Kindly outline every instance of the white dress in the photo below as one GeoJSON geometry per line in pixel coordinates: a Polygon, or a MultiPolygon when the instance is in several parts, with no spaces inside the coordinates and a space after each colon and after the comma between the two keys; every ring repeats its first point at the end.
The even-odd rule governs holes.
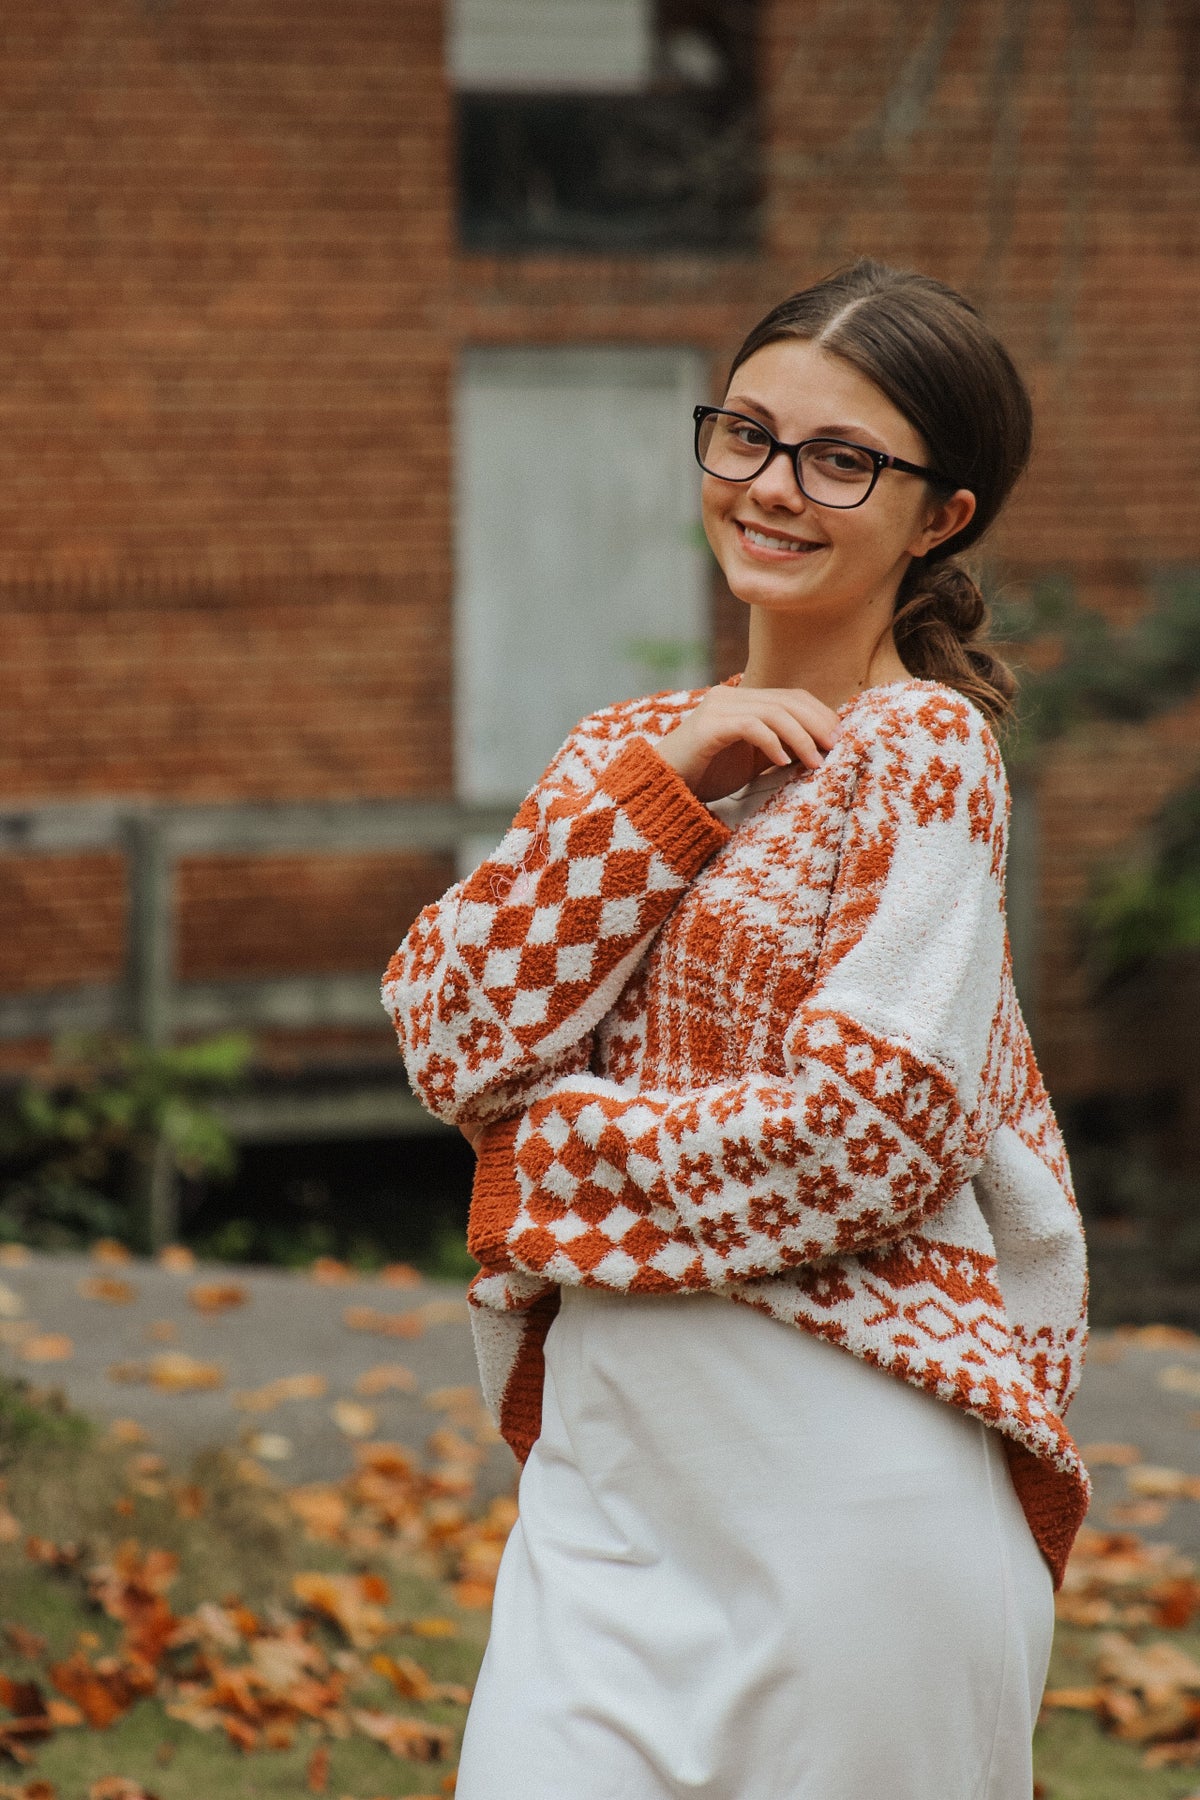
{"type": "MultiPolygon", "coordinates": [[[[1052,1579],[1015,1494],[999,1438],[980,1421],[816,1338],[716,1295],[629,1296],[567,1288],[547,1339],[542,1428],[519,1482],[519,1514],[500,1566],[490,1639],[467,1722],[456,1800],[918,1800],[1031,1800],[1031,1739],[1054,1635],[1052,1579]]],[[[746,793],[741,817],[783,778],[772,772],[746,793]]],[[[736,823],[740,796],[722,814],[736,823]]]]}

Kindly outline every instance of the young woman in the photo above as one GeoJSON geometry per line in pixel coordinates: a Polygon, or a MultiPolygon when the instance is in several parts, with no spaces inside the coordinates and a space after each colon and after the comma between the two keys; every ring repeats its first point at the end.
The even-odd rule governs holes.
{"type": "Polygon", "coordinates": [[[577,727],[494,855],[415,922],[384,983],[415,1089],[475,1145],[473,1318],[485,1392],[525,1470],[461,1760],[458,1800],[1030,1800],[1032,1732],[1051,1650],[1052,1596],[1088,1498],[1087,1477],[1062,1419],[1078,1380],[1086,1333],[1084,1247],[1065,1157],[1014,995],[1004,924],[1005,778],[990,726],[1008,712],[1013,678],[981,641],[984,604],[958,557],[994,520],[1029,454],[1030,402],[1009,357],[966,301],[936,281],[863,262],[780,304],[746,338],[720,406],[695,409],[705,531],[731,589],[749,610],[749,660],[732,683],[612,706],[577,727]]]}

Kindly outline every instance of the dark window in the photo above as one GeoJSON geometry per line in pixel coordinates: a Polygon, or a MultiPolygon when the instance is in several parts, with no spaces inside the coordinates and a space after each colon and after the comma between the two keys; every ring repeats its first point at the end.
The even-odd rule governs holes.
{"type": "Polygon", "coordinates": [[[654,66],[646,85],[635,92],[469,91],[458,95],[458,165],[460,237],[466,248],[501,251],[562,248],[599,251],[739,248],[755,242],[759,185],[756,106],[755,7],[751,0],[660,0],[655,9],[654,66]]]}

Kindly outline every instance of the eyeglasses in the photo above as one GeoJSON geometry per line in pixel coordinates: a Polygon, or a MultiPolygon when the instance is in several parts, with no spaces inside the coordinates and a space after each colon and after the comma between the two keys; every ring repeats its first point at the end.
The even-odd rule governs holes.
{"type": "Polygon", "coordinates": [[[884,468],[921,476],[936,486],[952,490],[959,484],[936,472],[872,448],[835,438],[813,438],[792,445],[779,441],[757,418],[704,404],[694,408],[696,461],[706,473],[728,482],[749,482],[762,473],[778,453],[786,454],[792,464],[800,491],[807,499],[825,507],[848,509],[862,505],[870,496],[884,468]]]}

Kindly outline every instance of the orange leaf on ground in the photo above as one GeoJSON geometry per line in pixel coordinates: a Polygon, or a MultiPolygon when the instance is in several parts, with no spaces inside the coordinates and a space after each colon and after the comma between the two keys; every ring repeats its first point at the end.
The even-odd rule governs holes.
{"type": "Polygon", "coordinates": [[[45,1654],[47,1647],[47,1639],[18,1622],[13,1621],[4,1623],[2,1628],[4,1637],[14,1653],[29,1660],[39,1660],[45,1654]]]}
{"type": "Polygon", "coordinates": [[[31,1259],[30,1252],[26,1246],[16,1243],[7,1243],[0,1246],[0,1266],[9,1267],[18,1267],[26,1265],[31,1259]]]}
{"type": "Polygon", "coordinates": [[[159,1266],[173,1273],[183,1274],[190,1273],[195,1267],[195,1257],[193,1251],[178,1243],[164,1246],[158,1253],[156,1259],[159,1266]]]}
{"type": "Polygon", "coordinates": [[[74,1342],[68,1335],[60,1333],[36,1333],[22,1337],[18,1345],[18,1354],[25,1360],[33,1362],[57,1362],[69,1360],[74,1355],[74,1342]]]}
{"type": "Polygon", "coordinates": [[[109,1436],[118,1444],[129,1446],[147,1443],[150,1439],[150,1433],[139,1422],[126,1418],[119,1418],[112,1421],[109,1427],[109,1436]]]}
{"type": "Polygon", "coordinates": [[[351,1713],[352,1723],[366,1735],[383,1744],[398,1758],[429,1762],[441,1760],[453,1747],[454,1733],[450,1728],[431,1724],[423,1721],[400,1718],[386,1712],[356,1710],[351,1713]]]}
{"type": "Polygon", "coordinates": [[[476,1580],[461,1580],[452,1584],[452,1591],[455,1603],[465,1610],[485,1610],[491,1606],[494,1594],[493,1584],[476,1580]]]}
{"type": "MultiPolygon", "coordinates": [[[[338,1626],[352,1646],[359,1649],[370,1649],[392,1629],[380,1605],[379,1578],[348,1574],[329,1574],[322,1572],[303,1572],[294,1575],[292,1585],[294,1595],[303,1606],[322,1615],[338,1626]]],[[[382,1597],[387,1598],[385,1586],[382,1597]]]]}
{"type": "Polygon", "coordinates": [[[1049,1709],[1074,1710],[1096,1712],[1101,1706],[1104,1690],[1096,1685],[1091,1687],[1046,1689],[1042,1698],[1042,1707],[1049,1709]]]}
{"type": "Polygon", "coordinates": [[[1093,1443],[1081,1447],[1081,1454],[1088,1467],[1103,1466],[1113,1466],[1122,1467],[1135,1465],[1142,1462],[1142,1453],[1137,1447],[1126,1443],[1104,1441],[1093,1443]]]}
{"type": "Polygon", "coordinates": [[[92,1260],[105,1265],[124,1265],[132,1261],[132,1254],[126,1246],[116,1240],[109,1238],[101,1238],[91,1246],[90,1253],[92,1260]]]}
{"type": "Polygon", "coordinates": [[[221,1387],[225,1378],[221,1365],[200,1361],[184,1353],[164,1353],[151,1359],[149,1367],[150,1384],[166,1392],[203,1391],[221,1387]]]}
{"type": "Polygon", "coordinates": [[[1182,1393],[1194,1396],[1200,1395],[1200,1366],[1175,1364],[1159,1369],[1156,1378],[1158,1385],[1169,1391],[1182,1393]]]}
{"type": "Polygon", "coordinates": [[[148,1791],[138,1782],[131,1778],[118,1775],[102,1777],[91,1785],[88,1790],[88,1800],[157,1800],[157,1796],[148,1791]]]}
{"type": "Polygon", "coordinates": [[[1129,1469],[1125,1480],[1131,1490],[1141,1496],[1165,1499],[1186,1498],[1193,1499],[1200,1498],[1200,1477],[1189,1475],[1178,1469],[1146,1464],[1140,1464],[1129,1469]]]}
{"type": "Polygon", "coordinates": [[[349,1511],[347,1501],[335,1487],[324,1484],[312,1485],[291,1490],[287,1496],[288,1505],[301,1521],[310,1536],[321,1541],[338,1543],[347,1522],[349,1511]]]}
{"type": "Polygon", "coordinates": [[[148,1323],[144,1328],[143,1336],[147,1342],[159,1344],[175,1343],[179,1336],[179,1327],[173,1319],[158,1319],[148,1323]]]}
{"type": "Polygon", "coordinates": [[[1148,1498],[1125,1503],[1116,1503],[1106,1509],[1106,1515],[1113,1523],[1137,1527],[1156,1527],[1164,1521],[1169,1511],[1169,1504],[1166,1500],[1148,1498]]]}
{"type": "Polygon", "coordinates": [[[0,1502],[0,1545],[15,1543],[21,1539],[23,1529],[16,1517],[0,1502]]]}
{"type": "Polygon", "coordinates": [[[423,1703],[445,1701],[466,1705],[470,1703],[470,1690],[461,1684],[434,1681],[425,1669],[412,1658],[403,1656],[395,1657],[378,1652],[371,1660],[373,1670],[388,1679],[400,1697],[423,1703]]]}
{"type": "Polygon", "coordinates": [[[409,1621],[406,1628],[411,1634],[430,1639],[452,1638],[458,1636],[458,1626],[450,1619],[439,1616],[424,1616],[409,1621]]]}
{"type": "Polygon", "coordinates": [[[1200,1344],[1200,1334],[1188,1329],[1164,1324],[1150,1324],[1141,1326],[1117,1326],[1113,1332],[1113,1339],[1118,1343],[1140,1349],[1153,1350],[1179,1348],[1197,1348],[1200,1344]]]}
{"type": "Polygon", "coordinates": [[[330,1765],[330,1753],[327,1745],[319,1743],[313,1751],[306,1770],[306,1784],[309,1792],[316,1794],[323,1794],[328,1788],[330,1765]]]}
{"type": "Polygon", "coordinates": [[[152,1670],[109,1657],[92,1664],[83,1652],[78,1650],[69,1657],[50,1666],[49,1677],[61,1694],[81,1709],[89,1725],[104,1730],[129,1710],[139,1696],[154,1690],[155,1680],[152,1670]]]}
{"type": "Polygon", "coordinates": [[[285,1402],[322,1398],[329,1388],[326,1377],[318,1373],[303,1373],[278,1378],[256,1389],[240,1391],[233,1396],[233,1404],[241,1411],[266,1412],[285,1402]]]}
{"type": "Polygon", "coordinates": [[[52,1696],[47,1700],[47,1718],[56,1730],[77,1728],[85,1724],[86,1720],[81,1710],[71,1702],[52,1696]]]}
{"type": "Polygon", "coordinates": [[[377,1427],[377,1417],[372,1409],[356,1401],[344,1398],[336,1401],[330,1409],[332,1419],[342,1433],[351,1437],[364,1438],[373,1434],[377,1427]]]}
{"type": "Polygon", "coordinates": [[[390,1391],[412,1392],[417,1388],[417,1379],[413,1371],[406,1366],[398,1363],[385,1363],[375,1365],[360,1374],[356,1379],[354,1385],[356,1393],[363,1397],[374,1397],[390,1391]]]}
{"type": "Polygon", "coordinates": [[[420,1309],[398,1314],[386,1313],[371,1307],[356,1306],[346,1308],[343,1313],[343,1322],[349,1329],[402,1338],[415,1338],[424,1332],[425,1322],[420,1309]]]}
{"type": "Polygon", "coordinates": [[[377,1279],[385,1285],[403,1289],[416,1288],[422,1286],[423,1276],[411,1265],[402,1261],[385,1266],[379,1273],[377,1279]]]}
{"type": "Polygon", "coordinates": [[[77,1284],[77,1292],[82,1298],[118,1305],[131,1304],[137,1298],[137,1290],[131,1282],[121,1277],[97,1275],[80,1278],[77,1284]]]}
{"type": "Polygon", "coordinates": [[[58,1544],[51,1540],[35,1536],[26,1538],[25,1553],[28,1559],[43,1566],[62,1572],[72,1570],[81,1559],[82,1552],[78,1545],[72,1542],[58,1544]]]}
{"type": "Polygon", "coordinates": [[[316,1258],[310,1266],[308,1272],[311,1279],[321,1285],[341,1285],[353,1282],[357,1279],[357,1272],[341,1261],[331,1256],[321,1256],[316,1258]]]}
{"type": "Polygon", "coordinates": [[[57,1790],[52,1783],[43,1779],[34,1779],[19,1786],[0,1784],[0,1800],[57,1800],[57,1790]]]}
{"type": "Polygon", "coordinates": [[[212,1316],[243,1306],[250,1298],[249,1290],[244,1283],[233,1281],[196,1282],[188,1291],[188,1298],[191,1305],[203,1314],[212,1316]]]}

